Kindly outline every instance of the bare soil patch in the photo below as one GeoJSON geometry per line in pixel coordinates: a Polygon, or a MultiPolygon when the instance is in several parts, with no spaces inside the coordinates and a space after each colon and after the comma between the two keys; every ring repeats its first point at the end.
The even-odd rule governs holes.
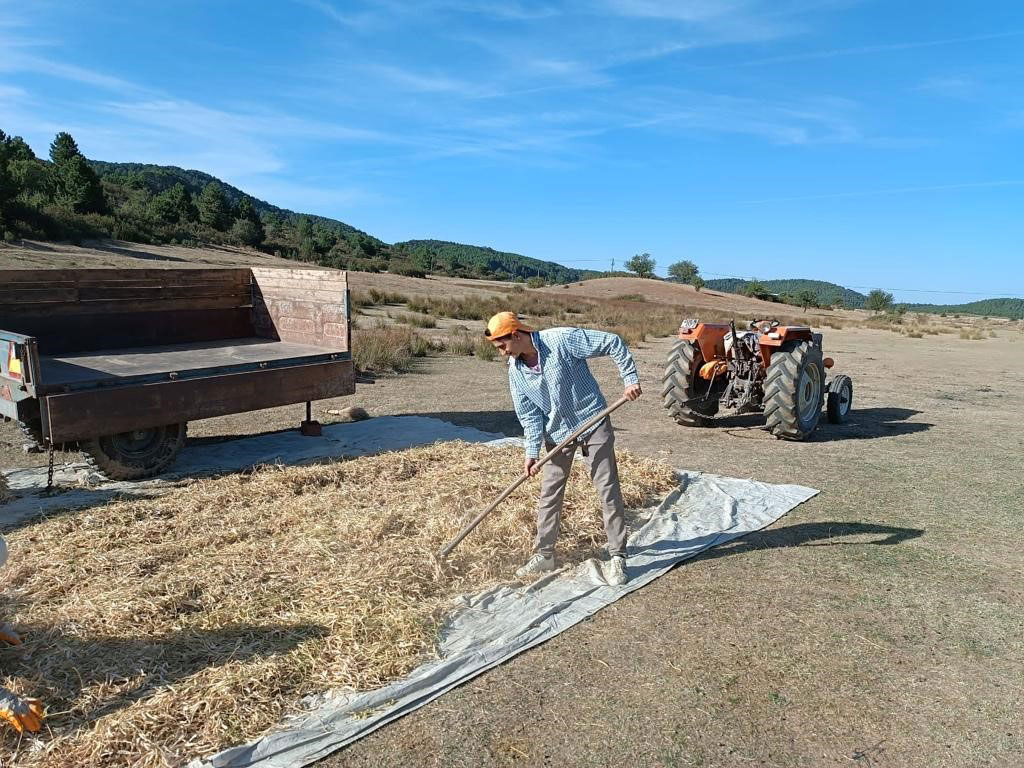
{"type": "MultiPolygon", "coordinates": [[[[990,323],[997,337],[962,339],[956,334],[905,336],[867,328],[825,329],[825,351],[854,382],[854,411],[848,425],[822,427],[808,443],[779,442],[762,430],[757,416],[729,417],[714,429],[685,429],[671,421],[658,400],[660,375],[671,338],[633,345],[646,395],[616,413],[618,445],[680,467],[765,481],[807,484],[822,491],[769,529],[691,561],[583,623],[324,761],[329,766],[592,766],[596,765],[709,766],[1016,766],[1024,764],[1024,591],[1021,586],[1020,510],[1024,504],[1024,427],[1019,414],[1024,395],[1024,335],[1019,324],[990,323]]],[[[356,405],[375,415],[413,413],[517,435],[503,365],[471,357],[421,358],[409,374],[360,383],[355,395],[315,404],[315,413],[356,405]]],[[[190,439],[198,442],[297,427],[304,409],[294,406],[190,424],[190,439]]],[[[20,453],[21,435],[10,425],[0,425],[3,465],[43,464],[43,456],[20,453]]],[[[613,366],[600,359],[592,365],[608,397],[622,389],[613,366]]],[[[5,653],[5,672],[15,658],[5,653]]]]}

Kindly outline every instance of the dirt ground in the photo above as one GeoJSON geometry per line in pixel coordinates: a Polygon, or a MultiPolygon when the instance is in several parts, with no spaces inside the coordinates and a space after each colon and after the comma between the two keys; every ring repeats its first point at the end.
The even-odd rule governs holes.
{"type": "MultiPolygon", "coordinates": [[[[1019,404],[1024,397],[1024,337],[1016,330],[980,342],[944,337],[907,338],[883,331],[850,329],[826,333],[827,352],[855,382],[855,410],[849,425],[824,425],[809,443],[780,442],[758,428],[756,416],[734,417],[715,430],[676,427],[659,405],[657,381],[670,339],[659,340],[634,350],[647,394],[615,419],[619,444],[689,469],[812,486],[822,491],[769,529],[692,561],[558,637],[473,681],[322,762],[326,766],[623,766],[846,766],[1016,766],[1024,764],[1024,600],[1019,524],[1024,488],[1019,462],[1024,446],[1019,404]]],[[[359,385],[355,395],[318,404],[317,411],[355,403],[375,415],[414,413],[517,435],[502,364],[470,358],[425,359],[415,372],[359,385]]],[[[297,426],[301,405],[193,423],[189,439],[203,441],[297,426]]],[[[0,431],[2,465],[40,464],[43,457],[20,452],[20,434],[7,424],[0,431]]],[[[607,396],[617,395],[620,385],[608,361],[594,362],[607,396]]]]}
{"type": "MultiPolygon", "coordinates": [[[[825,329],[826,352],[855,383],[854,413],[846,426],[823,425],[809,443],[778,442],[760,429],[757,416],[731,417],[715,429],[687,429],[674,424],[660,405],[658,381],[670,338],[634,348],[646,395],[621,410],[615,420],[619,446],[668,460],[680,468],[818,488],[822,492],[768,529],[691,561],[542,646],[525,653],[322,762],[332,768],[378,766],[939,766],[1024,766],[1024,605],[1020,513],[1024,505],[1024,427],[1019,414],[1024,395],[1024,332],[1003,323],[994,338],[968,340],[949,335],[914,338],[863,328],[825,329]]],[[[503,365],[470,357],[423,359],[413,372],[358,384],[356,395],[314,405],[322,421],[331,421],[326,409],[358,404],[374,415],[416,413],[511,435],[522,434],[511,408],[503,365]]],[[[305,409],[298,405],[192,423],[189,440],[197,443],[296,427],[305,409]]],[[[22,453],[20,432],[0,424],[0,466],[41,465],[44,456],[22,453]]],[[[622,388],[608,360],[593,363],[608,398],[622,388]]],[[[354,274],[352,283],[413,293],[398,277],[392,287],[354,274]]],[[[431,290],[467,290],[456,281],[437,280],[431,290]]]]}

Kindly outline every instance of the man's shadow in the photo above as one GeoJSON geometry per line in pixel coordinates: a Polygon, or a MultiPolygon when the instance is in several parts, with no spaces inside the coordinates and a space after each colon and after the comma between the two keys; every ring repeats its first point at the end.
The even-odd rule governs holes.
{"type": "Polygon", "coordinates": [[[758,550],[805,546],[855,546],[869,545],[892,546],[923,535],[924,529],[905,528],[869,523],[825,521],[799,524],[754,532],[717,544],[720,537],[729,535],[727,531],[709,533],[684,541],[663,539],[630,553],[652,555],[655,559],[647,565],[631,569],[631,574],[640,575],[649,570],[656,570],[664,567],[666,559],[680,557],[685,561],[705,560],[746,554],[758,550]],[[869,541],[848,541],[843,538],[867,535],[879,537],[869,541]],[[690,554],[701,547],[709,547],[695,554],[690,554]]]}

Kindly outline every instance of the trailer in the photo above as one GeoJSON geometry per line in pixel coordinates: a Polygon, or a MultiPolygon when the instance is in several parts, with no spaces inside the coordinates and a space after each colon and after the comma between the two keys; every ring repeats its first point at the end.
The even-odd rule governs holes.
{"type": "Polygon", "coordinates": [[[17,420],[29,436],[43,447],[78,446],[97,469],[110,479],[134,479],[156,475],[171,464],[185,443],[188,421],[305,402],[308,424],[311,401],[354,393],[355,373],[350,348],[350,307],[347,273],[334,270],[255,268],[215,269],[54,269],[0,270],[0,414],[7,420],[17,420]]]}

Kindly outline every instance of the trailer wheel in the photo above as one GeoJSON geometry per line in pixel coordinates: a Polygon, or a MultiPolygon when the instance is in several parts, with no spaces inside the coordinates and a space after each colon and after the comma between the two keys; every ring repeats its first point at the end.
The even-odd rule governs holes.
{"type": "Polygon", "coordinates": [[[145,478],[158,474],[172,462],[185,444],[187,424],[181,423],[99,437],[83,442],[82,448],[90,465],[110,480],[129,480],[145,478]]]}
{"type": "Polygon", "coordinates": [[[830,383],[828,392],[826,409],[829,422],[834,424],[845,423],[848,419],[852,405],[853,393],[852,381],[848,375],[837,375],[830,383]]]}
{"type": "Polygon", "coordinates": [[[824,394],[824,369],[821,348],[811,342],[788,343],[771,356],[764,383],[766,426],[776,437],[791,440],[803,440],[811,434],[819,422],[824,394]]]}
{"type": "Polygon", "coordinates": [[[709,426],[711,419],[718,411],[719,403],[714,390],[709,395],[709,400],[705,402],[691,402],[705,395],[708,385],[700,386],[699,370],[705,361],[698,346],[687,340],[676,340],[668,357],[662,380],[662,392],[663,404],[677,423],[686,426],[709,426]]]}

